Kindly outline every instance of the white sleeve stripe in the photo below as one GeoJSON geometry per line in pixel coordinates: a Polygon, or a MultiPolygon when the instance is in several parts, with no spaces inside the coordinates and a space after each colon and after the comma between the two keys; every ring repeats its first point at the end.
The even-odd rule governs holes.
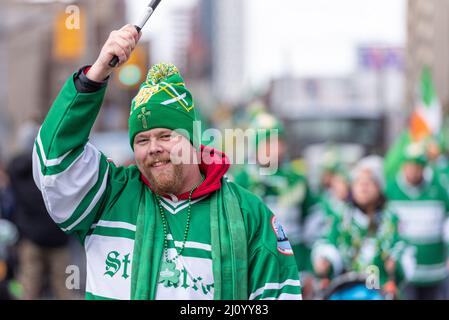
{"type": "Polygon", "coordinates": [[[87,143],[84,150],[66,170],[57,174],[44,177],[40,171],[39,176],[44,197],[48,203],[47,208],[50,208],[49,213],[55,222],[59,224],[66,222],[69,219],[91,190],[97,183],[99,179],[99,170],[101,158],[101,153],[89,143],[87,143]]]}
{"type": "Polygon", "coordinates": [[[43,162],[45,167],[54,166],[61,164],[64,159],[70,154],[72,150],[69,150],[68,152],[61,156],[55,159],[47,159],[45,154],[40,136],[41,129],[40,129],[37,136],[37,141],[42,159],[43,162]]]}
{"type": "Polygon", "coordinates": [[[136,232],[136,226],[132,224],[125,222],[119,221],[115,221],[99,220],[98,223],[92,225],[91,228],[94,228],[98,226],[103,227],[116,228],[125,229],[136,232]]]}
{"type": "Polygon", "coordinates": [[[40,160],[38,154],[36,150],[36,145],[33,146],[32,161],[32,165],[33,179],[35,183],[39,190],[42,190],[42,185],[41,187],[42,182],[41,175],[42,177],[41,170],[41,165],[40,160]]]}
{"type": "Polygon", "coordinates": [[[256,297],[260,295],[266,290],[270,290],[274,289],[277,290],[281,289],[285,286],[296,286],[301,287],[300,280],[289,279],[281,283],[266,283],[265,286],[260,288],[256,290],[252,293],[250,295],[249,300],[253,300],[256,297]]]}
{"type": "Polygon", "coordinates": [[[276,297],[269,297],[263,298],[260,300],[302,300],[302,294],[297,294],[283,293],[276,297]]]}
{"type": "Polygon", "coordinates": [[[104,175],[102,183],[100,187],[92,201],[90,203],[88,207],[78,219],[68,227],[64,229],[61,230],[65,231],[68,231],[72,229],[82,221],[92,210],[98,202],[101,197],[105,191],[106,187],[107,178],[109,170],[109,166],[104,175]]]}

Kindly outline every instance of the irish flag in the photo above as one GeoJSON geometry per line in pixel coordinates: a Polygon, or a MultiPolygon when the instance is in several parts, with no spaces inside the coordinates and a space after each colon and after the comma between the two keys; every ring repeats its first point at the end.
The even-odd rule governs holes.
{"type": "Polygon", "coordinates": [[[442,108],[437,96],[435,88],[432,79],[432,75],[429,68],[425,67],[421,74],[420,84],[418,89],[417,104],[411,116],[410,123],[410,132],[412,141],[419,141],[429,136],[438,134],[442,125],[442,108]]]}
{"type": "Polygon", "coordinates": [[[404,130],[389,149],[385,155],[384,168],[387,179],[394,177],[399,170],[403,160],[404,152],[405,148],[411,143],[420,141],[431,136],[438,137],[445,139],[444,134],[442,130],[443,122],[442,108],[436,94],[435,88],[433,84],[431,70],[427,67],[423,67],[417,92],[416,105],[410,119],[409,127],[404,130]]]}

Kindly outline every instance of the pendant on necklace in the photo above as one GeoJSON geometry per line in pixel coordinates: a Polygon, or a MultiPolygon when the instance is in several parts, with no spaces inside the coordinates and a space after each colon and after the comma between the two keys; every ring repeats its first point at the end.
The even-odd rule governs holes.
{"type": "Polygon", "coordinates": [[[176,285],[179,281],[180,271],[176,269],[176,265],[174,262],[164,261],[163,260],[161,267],[160,276],[160,280],[161,284],[163,282],[165,287],[169,287],[170,283],[176,285]]]}

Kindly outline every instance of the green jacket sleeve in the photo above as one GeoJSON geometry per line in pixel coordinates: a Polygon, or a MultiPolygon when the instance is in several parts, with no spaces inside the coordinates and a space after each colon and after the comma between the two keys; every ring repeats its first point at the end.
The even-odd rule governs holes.
{"type": "Polygon", "coordinates": [[[281,226],[274,215],[269,209],[258,197],[239,187],[241,198],[242,198],[241,207],[245,217],[248,237],[248,263],[249,267],[248,280],[249,300],[273,299],[285,299],[296,300],[301,299],[301,287],[298,270],[291,246],[281,226]]]}
{"type": "Polygon", "coordinates": [[[66,82],[53,104],[40,129],[35,142],[33,153],[33,173],[36,184],[41,191],[47,209],[51,217],[64,232],[69,233],[76,232],[82,241],[98,215],[107,193],[108,180],[114,168],[100,152],[92,145],[88,141],[89,134],[99,111],[105,94],[105,88],[93,93],[80,93],[76,90],[74,82],[74,75],[66,82]]]}

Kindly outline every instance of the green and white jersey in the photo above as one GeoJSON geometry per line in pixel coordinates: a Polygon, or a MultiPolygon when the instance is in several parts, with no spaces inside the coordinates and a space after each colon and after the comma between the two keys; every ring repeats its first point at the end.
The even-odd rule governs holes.
{"type": "Polygon", "coordinates": [[[320,204],[325,215],[326,215],[326,219],[333,219],[336,215],[339,219],[343,217],[341,215],[351,208],[351,206],[348,201],[342,200],[338,198],[334,195],[327,191],[323,191],[320,197],[320,204]]]}
{"type": "MultiPolygon", "coordinates": [[[[167,282],[159,282],[157,292],[156,299],[161,300],[167,299],[170,300],[174,299],[179,300],[191,299],[200,300],[204,299],[213,300],[214,285],[211,250],[211,237],[209,228],[205,227],[209,225],[209,199],[204,199],[208,196],[204,196],[191,200],[192,208],[190,225],[186,242],[181,256],[175,259],[177,270],[181,271],[180,281],[177,285],[167,282]]],[[[178,200],[174,196],[173,199],[161,198],[162,205],[164,209],[168,225],[168,236],[167,236],[169,251],[168,257],[170,260],[178,256],[177,252],[181,250],[188,213],[188,200],[178,200]]]]}
{"type": "Polygon", "coordinates": [[[316,243],[312,251],[312,259],[324,258],[330,262],[332,267],[332,275],[335,276],[343,272],[355,272],[363,274],[368,274],[372,272],[374,266],[379,275],[380,284],[384,284],[389,278],[394,277],[399,282],[403,277],[402,261],[407,258],[406,251],[407,247],[405,242],[400,239],[398,231],[398,216],[388,208],[377,212],[372,222],[368,216],[359,209],[352,205],[347,204],[346,206],[340,208],[344,210],[337,213],[330,217],[328,230],[325,237],[316,243]],[[393,258],[398,264],[398,272],[394,275],[387,275],[384,265],[387,258],[393,258]]]}
{"type": "MultiPolygon", "coordinates": [[[[35,181],[42,193],[46,207],[51,217],[62,230],[76,235],[85,248],[87,269],[86,299],[131,299],[131,286],[136,249],[137,221],[140,212],[157,212],[158,205],[151,189],[143,183],[137,166],[117,167],[87,140],[103,100],[105,88],[93,93],[78,93],[72,77],[63,87],[48,114],[37,136],[33,153],[33,173],[35,181]]],[[[273,214],[257,197],[223,177],[219,177],[222,184],[226,183],[236,196],[246,232],[248,261],[247,299],[301,299],[301,288],[296,264],[291,248],[273,214]]],[[[177,268],[180,272],[178,287],[164,285],[167,283],[157,283],[155,299],[212,299],[214,295],[214,279],[212,270],[210,208],[211,193],[205,197],[192,199],[192,211],[191,224],[184,251],[177,261],[177,268]]],[[[169,255],[173,256],[182,243],[188,204],[173,198],[162,200],[169,227],[168,236],[169,255]]],[[[162,262],[163,257],[158,253],[153,252],[154,256],[148,256],[143,252],[140,257],[140,266],[146,260],[154,266],[154,261],[162,262]]],[[[155,277],[159,276],[160,264],[155,277]]],[[[156,231],[163,227],[155,225],[156,231]]],[[[155,231],[155,238],[160,233],[155,231]]]]}
{"type": "Polygon", "coordinates": [[[412,283],[425,285],[435,283],[441,281],[447,277],[448,273],[446,265],[448,236],[449,232],[448,225],[448,218],[449,201],[446,192],[436,180],[426,175],[422,185],[418,187],[414,187],[407,184],[403,175],[399,173],[396,179],[390,182],[387,187],[387,196],[390,200],[392,208],[399,214],[399,230],[401,237],[408,241],[415,249],[415,266],[410,279],[412,283]]]}

